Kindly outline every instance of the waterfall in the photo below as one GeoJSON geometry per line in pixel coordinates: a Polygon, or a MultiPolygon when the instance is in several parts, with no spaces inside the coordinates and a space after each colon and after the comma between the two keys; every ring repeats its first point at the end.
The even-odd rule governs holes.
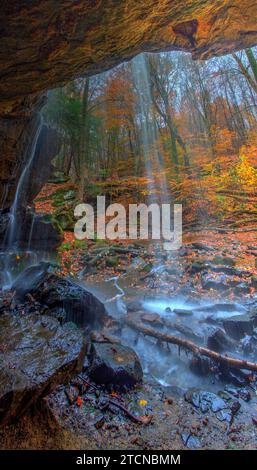
{"type": "Polygon", "coordinates": [[[42,125],[42,118],[39,114],[39,123],[40,124],[36,123],[35,130],[34,134],[31,140],[31,144],[28,151],[29,156],[21,174],[17,187],[13,204],[10,211],[10,220],[8,229],[7,234],[7,245],[8,249],[12,248],[17,237],[19,229],[18,222],[19,217],[18,216],[19,210],[21,207],[21,202],[24,189],[30,175],[32,165],[36,150],[38,139],[41,131],[42,125]]]}
{"type": "MultiPolygon", "coordinates": [[[[42,127],[42,118],[39,114],[38,117],[35,121],[31,140],[25,155],[26,162],[18,182],[13,204],[10,210],[10,216],[5,238],[6,240],[6,251],[4,254],[4,267],[2,275],[2,285],[3,289],[11,288],[14,278],[12,271],[13,263],[16,257],[15,254],[15,245],[19,235],[22,222],[19,212],[24,201],[23,200],[24,191],[29,180],[34,158],[35,157],[38,140],[42,127]]],[[[32,218],[32,224],[30,230],[29,242],[28,245],[31,245],[31,240],[34,222],[34,218],[32,218]]],[[[32,252],[32,259],[36,258],[32,252]]],[[[26,199],[25,204],[26,206],[26,199]]]]}
{"type": "MultiPolygon", "coordinates": [[[[151,86],[151,81],[147,61],[145,54],[140,54],[132,60],[132,70],[134,82],[137,93],[137,103],[135,112],[141,128],[141,146],[144,158],[144,162],[146,173],[148,180],[148,200],[149,204],[153,203],[157,203],[161,204],[171,202],[171,197],[165,172],[165,164],[160,145],[158,141],[158,132],[156,123],[153,119],[153,115],[152,110],[154,105],[153,100],[151,86]]],[[[156,250],[160,250],[160,245],[156,250]]]]}

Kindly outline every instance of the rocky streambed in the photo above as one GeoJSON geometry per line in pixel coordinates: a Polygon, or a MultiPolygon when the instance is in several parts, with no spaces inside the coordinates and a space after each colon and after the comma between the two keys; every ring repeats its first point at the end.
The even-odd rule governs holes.
{"type": "MultiPolygon", "coordinates": [[[[118,259],[118,266],[110,266],[104,272],[108,282],[103,282],[101,267],[95,274],[83,275],[78,282],[57,275],[55,267],[43,262],[24,271],[16,280],[11,291],[2,292],[0,310],[1,334],[0,349],[1,359],[0,418],[1,448],[120,448],[164,449],[189,448],[256,448],[256,370],[223,363],[163,340],[163,335],[173,336],[233,359],[256,363],[256,302],[253,288],[254,276],[237,267],[216,259],[214,252],[211,261],[189,261],[184,256],[154,262],[154,258],[135,246],[134,255],[125,268],[118,259]],[[215,275],[230,276],[235,283],[224,296],[224,289],[205,288],[205,276],[215,275]],[[247,283],[248,293],[243,296],[239,285],[247,283]],[[152,336],[136,327],[140,325],[156,334],[152,336]],[[179,287],[174,293],[174,276],[179,287]],[[228,268],[238,271],[228,273],[228,268]]],[[[124,258],[127,252],[121,249],[120,254],[124,258]]]]}

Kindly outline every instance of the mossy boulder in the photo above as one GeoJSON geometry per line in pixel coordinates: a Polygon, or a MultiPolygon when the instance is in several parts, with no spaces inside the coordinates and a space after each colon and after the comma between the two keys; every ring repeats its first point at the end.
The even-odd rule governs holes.
{"type": "Polygon", "coordinates": [[[114,268],[118,266],[119,262],[119,257],[117,256],[111,256],[106,258],[106,266],[109,267],[114,268]]]}
{"type": "Polygon", "coordinates": [[[75,222],[76,222],[74,218],[73,212],[72,210],[68,210],[62,209],[54,213],[53,219],[54,219],[57,223],[60,228],[64,231],[73,231],[74,229],[75,222]]]}
{"type": "Polygon", "coordinates": [[[226,256],[216,256],[212,259],[212,263],[214,264],[227,266],[234,267],[236,263],[234,259],[232,257],[226,256]]]}

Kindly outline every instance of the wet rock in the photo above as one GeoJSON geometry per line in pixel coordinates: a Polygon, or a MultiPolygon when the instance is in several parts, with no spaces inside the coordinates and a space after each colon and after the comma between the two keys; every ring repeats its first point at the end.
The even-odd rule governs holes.
{"type": "Polygon", "coordinates": [[[249,354],[253,352],[255,343],[254,337],[253,336],[245,335],[240,341],[240,343],[242,347],[242,349],[245,354],[249,354]]]}
{"type": "Polygon", "coordinates": [[[197,389],[192,388],[187,391],[185,395],[185,400],[190,403],[197,408],[198,408],[203,412],[212,411],[215,413],[221,410],[228,408],[227,403],[221,398],[217,395],[211,392],[205,391],[200,391],[197,389]]]}
{"type": "Polygon", "coordinates": [[[82,327],[101,327],[108,318],[106,310],[102,302],[100,301],[91,293],[71,280],[58,276],[52,273],[46,273],[44,277],[34,290],[32,289],[30,292],[35,300],[49,308],[49,310],[60,308],[64,309],[66,316],[66,321],[72,321],[82,327]]]}
{"type": "Polygon", "coordinates": [[[214,313],[219,312],[228,312],[239,311],[243,309],[243,307],[237,304],[231,303],[233,304],[227,303],[219,303],[215,304],[206,306],[202,306],[195,309],[197,311],[214,313]]]}
{"type": "Polygon", "coordinates": [[[194,249],[206,251],[214,251],[214,248],[205,244],[198,242],[194,242],[196,243],[192,243],[191,246],[194,249]]]}
{"type": "Polygon", "coordinates": [[[164,322],[160,315],[156,313],[152,314],[144,314],[141,318],[142,321],[153,325],[156,326],[162,326],[164,322]]]}
{"type": "Polygon", "coordinates": [[[118,266],[119,262],[119,257],[117,256],[111,256],[106,259],[106,266],[109,267],[114,268],[118,266]]]}
{"type": "MultiPolygon", "coordinates": [[[[14,235],[13,243],[19,248],[24,249],[27,249],[29,245],[31,249],[42,251],[54,251],[59,247],[63,240],[63,236],[60,230],[54,225],[52,217],[42,214],[36,214],[32,211],[22,209],[17,216],[17,229],[14,235]]],[[[8,240],[6,236],[6,231],[7,233],[10,217],[10,212],[3,217],[0,226],[0,244],[1,248],[5,249],[7,245],[8,240]]]]}
{"type": "Polygon", "coordinates": [[[225,291],[237,285],[237,281],[235,281],[228,276],[227,275],[223,275],[217,276],[210,274],[206,274],[206,275],[202,277],[202,287],[207,290],[211,289],[219,291],[225,291]]]}
{"type": "Polygon", "coordinates": [[[203,271],[208,269],[208,266],[206,266],[206,262],[202,260],[199,260],[192,263],[189,268],[189,273],[191,274],[195,274],[203,271]]]}
{"type": "Polygon", "coordinates": [[[204,337],[199,333],[191,328],[185,325],[178,320],[174,324],[173,322],[165,321],[165,325],[174,329],[178,331],[188,338],[199,343],[203,343],[203,341],[204,337]]]}
{"type": "Polygon", "coordinates": [[[245,282],[240,282],[242,283],[238,283],[235,287],[235,292],[237,295],[242,294],[248,294],[250,292],[250,288],[249,284],[248,284],[245,282]]]}
{"type": "Polygon", "coordinates": [[[105,416],[103,415],[99,417],[98,417],[94,424],[95,428],[97,429],[101,429],[105,423],[105,416]]]}
{"type": "Polygon", "coordinates": [[[251,399],[251,395],[250,391],[246,386],[245,388],[241,388],[239,391],[239,395],[241,399],[247,402],[249,402],[251,399]]]}
{"type": "Polygon", "coordinates": [[[235,262],[234,258],[226,256],[222,257],[223,256],[216,256],[212,259],[212,263],[215,264],[220,264],[222,265],[234,267],[236,263],[235,262]]]}
{"type": "Polygon", "coordinates": [[[191,316],[193,315],[193,311],[188,309],[174,309],[173,312],[179,316],[191,316]]]}
{"type": "Polygon", "coordinates": [[[239,387],[242,387],[249,383],[252,377],[252,372],[248,370],[244,369],[239,369],[231,367],[227,367],[224,363],[223,365],[220,365],[220,369],[223,379],[228,380],[233,384],[239,387]]]}
{"type": "Polygon", "coordinates": [[[224,389],[225,389],[225,391],[229,393],[231,395],[237,398],[239,397],[239,389],[235,388],[230,385],[226,385],[224,389]]]}
{"type": "Polygon", "coordinates": [[[57,320],[46,316],[34,315],[17,315],[5,314],[0,317],[0,343],[5,346],[4,351],[0,350],[0,424],[6,424],[15,420],[31,405],[40,398],[49,393],[59,385],[67,382],[82,369],[86,346],[82,333],[78,328],[72,329],[67,326],[61,327],[57,320]]]}
{"type": "Polygon", "coordinates": [[[222,422],[225,421],[229,423],[231,422],[231,420],[232,414],[230,409],[221,409],[216,415],[217,419],[222,422]]]}
{"type": "Polygon", "coordinates": [[[229,335],[235,340],[239,340],[244,337],[245,334],[250,335],[253,333],[253,321],[248,315],[244,314],[245,315],[241,315],[233,316],[229,318],[223,320],[223,325],[226,332],[229,335]]]}
{"type": "Polygon", "coordinates": [[[62,171],[58,170],[54,170],[50,176],[48,180],[49,183],[60,184],[62,184],[68,182],[69,178],[69,177],[65,175],[62,171]]]}
{"type": "Polygon", "coordinates": [[[226,335],[223,330],[219,329],[216,329],[215,331],[211,333],[207,340],[207,347],[212,350],[217,352],[220,353],[226,350],[233,349],[234,349],[235,345],[232,340],[229,339],[226,335]]]}
{"type": "Polygon", "coordinates": [[[165,270],[165,272],[171,276],[179,276],[181,273],[177,268],[173,267],[166,267],[165,270]]]}
{"type": "Polygon", "coordinates": [[[230,394],[224,390],[222,390],[218,392],[218,396],[224,400],[228,402],[232,400],[232,398],[230,394]]]}
{"type": "Polygon", "coordinates": [[[67,231],[73,231],[76,220],[75,220],[73,212],[73,209],[62,208],[58,210],[57,210],[54,215],[53,217],[57,224],[62,230],[67,231]]]}
{"type": "Polygon", "coordinates": [[[12,286],[12,290],[15,291],[15,295],[18,300],[24,301],[26,294],[33,290],[35,290],[44,279],[47,272],[50,272],[51,268],[51,264],[47,262],[40,262],[39,264],[31,266],[27,268],[17,277],[12,286]]]}
{"type": "Polygon", "coordinates": [[[223,273],[230,276],[247,277],[248,277],[252,274],[248,272],[247,271],[238,269],[233,267],[230,267],[222,265],[218,266],[214,266],[211,264],[209,265],[208,266],[208,270],[217,273],[223,273]]]}
{"type": "Polygon", "coordinates": [[[188,449],[192,450],[196,449],[200,449],[202,446],[200,440],[196,437],[192,435],[187,433],[183,433],[181,436],[183,443],[188,449]]]}
{"type": "Polygon", "coordinates": [[[54,223],[52,218],[45,215],[37,214],[33,216],[34,220],[33,220],[32,224],[28,225],[24,224],[23,229],[20,236],[19,245],[27,247],[30,243],[30,247],[35,250],[46,251],[55,251],[61,244],[63,240],[63,236],[61,232],[54,223]]]}
{"type": "Polygon", "coordinates": [[[141,365],[137,355],[131,348],[122,345],[107,343],[93,343],[92,346],[90,356],[90,365],[88,371],[88,373],[92,380],[99,384],[108,384],[131,387],[142,381],[143,373],[141,365]]]}
{"type": "Polygon", "coordinates": [[[188,255],[188,249],[184,246],[182,246],[179,250],[178,255],[179,253],[179,256],[183,257],[188,255]]]}
{"type": "Polygon", "coordinates": [[[140,311],[142,308],[142,302],[138,300],[132,300],[126,303],[127,311],[130,312],[140,311]]]}

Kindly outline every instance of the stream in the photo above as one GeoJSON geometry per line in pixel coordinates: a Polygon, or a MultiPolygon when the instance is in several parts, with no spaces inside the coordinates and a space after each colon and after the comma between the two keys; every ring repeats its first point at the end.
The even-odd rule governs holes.
{"type": "MultiPolygon", "coordinates": [[[[232,304],[216,302],[211,299],[190,300],[187,296],[180,295],[168,296],[142,291],[137,284],[140,279],[138,269],[140,261],[133,263],[126,273],[98,282],[91,283],[84,280],[82,284],[103,302],[109,314],[122,321],[122,317],[128,313],[128,306],[139,311],[154,315],[158,314],[159,318],[178,324],[188,332],[193,334],[192,338],[196,343],[204,345],[211,331],[215,330],[216,326],[210,324],[209,322],[217,323],[225,319],[246,313],[248,308],[238,302],[232,304]]],[[[141,335],[126,326],[121,330],[121,338],[123,343],[133,348],[139,356],[146,377],[153,379],[162,386],[177,388],[181,393],[190,386],[204,388],[214,392],[220,388],[220,381],[213,376],[200,376],[190,370],[189,357],[183,352],[179,353],[178,349],[173,346],[169,348],[160,348],[154,339],[141,335]]],[[[176,329],[169,328],[169,333],[183,338],[183,334],[176,329]]],[[[151,271],[155,272],[160,271],[164,265],[157,263],[151,271]]]]}

